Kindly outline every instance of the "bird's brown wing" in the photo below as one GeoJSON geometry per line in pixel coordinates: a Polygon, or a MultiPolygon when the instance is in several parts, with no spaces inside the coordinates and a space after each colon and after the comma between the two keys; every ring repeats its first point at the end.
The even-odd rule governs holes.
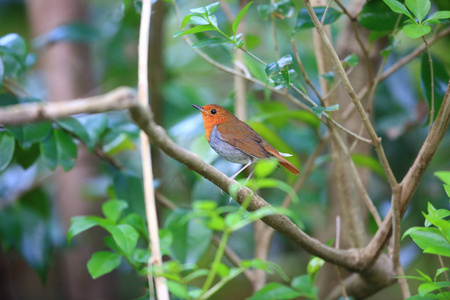
{"type": "Polygon", "coordinates": [[[225,142],[240,150],[249,155],[259,158],[268,158],[269,154],[262,145],[263,142],[265,142],[262,137],[247,124],[239,120],[237,120],[240,124],[232,124],[231,126],[227,126],[224,124],[218,124],[217,129],[220,134],[220,138],[225,142]]]}

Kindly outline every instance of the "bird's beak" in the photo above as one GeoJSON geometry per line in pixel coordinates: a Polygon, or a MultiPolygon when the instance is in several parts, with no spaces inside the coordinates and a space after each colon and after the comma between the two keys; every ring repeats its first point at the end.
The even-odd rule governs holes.
{"type": "Polygon", "coordinates": [[[200,111],[200,112],[205,113],[206,111],[200,106],[193,104],[192,106],[200,111]]]}

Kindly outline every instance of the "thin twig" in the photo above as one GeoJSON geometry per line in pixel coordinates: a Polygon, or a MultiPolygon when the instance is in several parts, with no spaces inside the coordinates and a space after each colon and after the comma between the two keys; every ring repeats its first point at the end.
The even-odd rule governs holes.
{"type": "Polygon", "coordinates": [[[317,30],[330,54],[337,72],[340,76],[347,91],[360,116],[363,123],[371,139],[377,153],[380,162],[388,179],[390,185],[392,190],[398,183],[388,162],[379,137],[370,121],[368,116],[354,90],[343,68],[339,58],[323,28],[314,11],[309,0],[304,0],[305,6],[308,11],[317,30]]]}
{"type": "MultiPolygon", "coordinates": [[[[340,287],[341,287],[342,295],[345,298],[343,299],[349,300],[345,285],[342,279],[340,267],[335,265],[335,267],[337,274],[338,279],[340,287]]],[[[335,244],[335,248],[338,249],[340,248],[340,240],[341,224],[340,215],[336,216],[336,233],[335,244]]]]}
{"type": "Polygon", "coordinates": [[[320,101],[322,105],[324,105],[323,100],[320,94],[310,80],[304,68],[300,58],[298,49],[294,39],[291,39],[291,42],[293,50],[294,53],[300,69],[305,81],[311,88],[317,97],[320,101]]]}
{"type": "MultiPolygon", "coordinates": [[[[445,268],[445,266],[441,255],[437,255],[438,257],[439,262],[441,266],[441,268],[445,268]]],[[[449,276],[447,271],[444,271],[444,276],[445,274],[446,281],[450,281],[449,276]]]]}
{"type": "MultiPolygon", "coordinates": [[[[148,262],[149,267],[153,265],[162,270],[163,263],[160,248],[158,223],[153,182],[152,164],[149,140],[147,135],[142,129],[140,132],[140,145],[143,174],[143,183],[145,204],[147,223],[150,239],[151,256],[148,262]]],[[[142,6],[141,21],[139,34],[138,53],[138,98],[141,105],[149,110],[148,87],[148,55],[151,15],[152,5],[151,0],[142,0],[142,6]]],[[[156,275],[154,279],[156,292],[158,300],[169,300],[169,293],[165,277],[156,275]]],[[[148,275],[149,288],[151,287],[153,280],[151,271],[148,275]]],[[[150,295],[153,293],[150,290],[150,295]]]]}
{"type": "MultiPolygon", "coordinates": [[[[383,72],[379,79],[379,83],[383,81],[402,67],[409,62],[426,50],[425,44],[422,44],[409,54],[398,61],[383,72]]],[[[450,28],[447,28],[436,34],[433,38],[428,41],[428,45],[431,46],[442,38],[450,34],[450,28]]],[[[363,98],[370,88],[367,85],[361,89],[358,94],[359,99],[363,98]]]]}
{"type": "Polygon", "coordinates": [[[326,15],[328,11],[332,0],[328,0],[325,10],[322,16],[321,21],[320,21],[323,26],[324,24],[324,22],[326,18],[326,15]]]}
{"type": "MultiPolygon", "coordinates": [[[[274,45],[274,49],[277,62],[280,58],[280,55],[278,43],[277,37],[276,26],[276,22],[275,15],[273,14],[271,14],[271,18],[272,36],[274,45]]],[[[275,1],[274,0],[270,0],[271,5],[274,5],[275,1]]]]}
{"type": "Polygon", "coordinates": [[[435,107],[434,101],[435,103],[434,86],[434,80],[433,63],[432,59],[429,45],[425,37],[423,35],[422,38],[426,47],[428,56],[428,61],[430,69],[430,78],[431,82],[430,84],[431,92],[430,107],[429,126],[430,130],[433,125],[434,116],[435,110],[434,105],[435,107]]]}

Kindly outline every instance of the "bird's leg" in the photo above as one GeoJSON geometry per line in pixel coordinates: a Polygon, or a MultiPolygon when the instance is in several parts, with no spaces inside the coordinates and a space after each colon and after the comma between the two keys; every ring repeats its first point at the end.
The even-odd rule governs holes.
{"type": "Polygon", "coordinates": [[[244,187],[246,184],[249,180],[253,174],[255,170],[254,167],[253,169],[250,173],[248,177],[247,177],[245,182],[244,183],[244,187]]]}
{"type": "Polygon", "coordinates": [[[238,175],[250,165],[252,164],[252,160],[250,160],[245,166],[240,169],[240,170],[230,177],[230,179],[234,180],[234,178],[238,175]]]}

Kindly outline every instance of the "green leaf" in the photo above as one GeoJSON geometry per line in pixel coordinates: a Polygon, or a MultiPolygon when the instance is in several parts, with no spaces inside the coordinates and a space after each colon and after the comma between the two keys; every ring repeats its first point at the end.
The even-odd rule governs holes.
{"type": "Polygon", "coordinates": [[[15,148],[15,140],[13,136],[8,132],[3,131],[0,131],[0,172],[6,169],[13,157],[14,152],[15,148]]]}
{"type": "Polygon", "coordinates": [[[181,24],[180,28],[184,28],[187,24],[200,25],[206,25],[210,24],[206,15],[198,13],[192,13],[186,16],[185,16],[181,24]]]}
{"type": "Polygon", "coordinates": [[[290,83],[288,66],[293,63],[292,62],[292,55],[288,54],[279,59],[277,62],[270,63],[265,66],[265,71],[268,78],[272,80],[277,84],[281,84],[285,87],[289,87],[290,83]]]}
{"type": "Polygon", "coordinates": [[[212,236],[212,230],[207,227],[202,220],[197,219],[193,219],[186,222],[182,222],[181,219],[186,215],[188,211],[183,209],[178,209],[171,212],[167,219],[164,227],[172,233],[173,241],[171,248],[172,256],[181,263],[196,263],[203,255],[209,247],[212,236]]]}
{"type": "Polygon", "coordinates": [[[278,165],[277,161],[274,159],[269,159],[267,160],[262,160],[257,162],[254,171],[255,176],[258,178],[264,178],[268,176],[273,173],[276,169],[278,165]]]}
{"type": "Polygon", "coordinates": [[[261,259],[257,258],[255,259],[247,260],[243,260],[241,263],[242,267],[247,268],[254,267],[252,268],[264,270],[266,272],[270,274],[274,274],[276,271],[284,281],[289,281],[290,279],[284,272],[282,268],[278,265],[275,263],[269,261],[265,261],[261,259]]]}
{"type": "Polygon", "coordinates": [[[299,201],[297,194],[296,194],[294,189],[288,184],[280,180],[272,178],[259,178],[261,179],[256,179],[252,180],[251,184],[253,184],[257,187],[259,187],[256,189],[271,188],[277,188],[285,192],[290,195],[294,203],[298,203],[299,201]]]}
{"type": "Polygon", "coordinates": [[[40,155],[40,143],[37,143],[33,144],[28,148],[23,149],[20,145],[16,139],[16,145],[14,155],[15,162],[17,163],[25,169],[27,169],[36,162],[40,155]]]}
{"type": "Polygon", "coordinates": [[[174,33],[173,37],[177,37],[182,35],[191,34],[208,31],[213,30],[213,31],[217,31],[217,29],[215,26],[211,25],[199,25],[201,26],[196,26],[192,28],[188,29],[184,31],[179,31],[175,33],[174,33]]]}
{"type": "Polygon", "coordinates": [[[95,216],[77,216],[71,218],[70,223],[71,224],[67,232],[67,237],[68,243],[69,245],[73,237],[95,226],[101,226],[103,227],[108,225],[108,223],[105,219],[95,216]]]}
{"type": "Polygon", "coordinates": [[[444,183],[448,185],[450,185],[450,171],[438,171],[433,173],[433,175],[437,177],[444,183]]]}
{"type": "Polygon", "coordinates": [[[15,33],[11,33],[4,36],[0,38],[0,53],[5,53],[9,54],[15,58],[19,62],[24,66],[26,61],[28,50],[27,52],[27,47],[24,39],[19,35],[15,33]]]}
{"type": "Polygon", "coordinates": [[[150,256],[150,254],[149,249],[136,248],[132,256],[132,261],[136,262],[141,263],[147,264],[149,260],[150,256]]]}
{"type": "Polygon", "coordinates": [[[49,168],[54,170],[58,164],[66,171],[70,170],[75,164],[77,155],[77,148],[71,136],[59,129],[55,129],[47,140],[40,144],[40,149],[44,162],[49,168]]]}
{"type": "Polygon", "coordinates": [[[211,15],[216,12],[220,5],[220,2],[216,2],[211,4],[205,7],[208,14],[209,15],[211,15]]]}
{"type": "Polygon", "coordinates": [[[431,2],[428,0],[406,0],[405,3],[407,7],[414,15],[418,20],[420,24],[424,18],[428,13],[431,7],[431,2]]]}
{"type": "Polygon", "coordinates": [[[398,14],[394,12],[382,1],[367,1],[358,15],[357,19],[359,24],[364,27],[371,30],[380,31],[390,31],[394,28],[398,18],[398,14]]]}
{"type": "Polygon", "coordinates": [[[123,251],[126,256],[130,256],[133,252],[136,246],[139,236],[138,232],[130,225],[126,224],[122,224],[118,225],[109,225],[104,227],[112,236],[118,247],[123,251]]]}
{"type": "Polygon", "coordinates": [[[450,18],[450,11],[437,11],[426,19],[426,22],[437,20],[446,19],[450,18]]]}
{"type": "Polygon", "coordinates": [[[54,130],[53,133],[55,136],[56,140],[57,152],[58,164],[62,167],[64,171],[69,171],[75,164],[77,156],[77,147],[73,140],[71,136],[61,130],[54,130]]]}
{"type": "Polygon", "coordinates": [[[249,300],[271,300],[275,299],[279,300],[288,299],[293,299],[301,296],[301,293],[287,286],[280,283],[269,283],[250,297],[249,300]]]}
{"type": "Polygon", "coordinates": [[[189,282],[200,277],[206,277],[209,273],[210,271],[207,269],[198,269],[200,270],[196,270],[184,277],[185,282],[189,282]]]}
{"type": "Polygon", "coordinates": [[[343,64],[344,69],[348,64],[350,67],[355,67],[358,63],[359,60],[357,55],[356,54],[352,54],[346,57],[341,61],[343,64]]]}
{"type": "MultiPolygon", "coordinates": [[[[139,215],[135,213],[130,213],[129,215],[128,213],[124,219],[124,223],[128,224],[132,226],[148,241],[149,241],[149,234],[148,236],[147,226],[143,218],[139,215]]],[[[128,208],[128,204],[127,202],[127,206],[128,208]]]]}
{"type": "Polygon", "coordinates": [[[233,20],[232,29],[235,34],[241,21],[244,16],[251,5],[252,5],[253,1],[251,1],[238,13],[234,21],[233,20]]]}
{"type": "Polygon", "coordinates": [[[115,269],[120,265],[121,261],[121,256],[117,253],[105,251],[100,251],[95,253],[94,253],[87,263],[87,267],[89,272],[93,279],[97,279],[97,278],[110,272],[115,269]]]}
{"type": "Polygon", "coordinates": [[[413,18],[408,10],[403,4],[396,0],[383,0],[391,9],[393,11],[397,13],[406,15],[407,16],[411,19],[413,20],[415,18],[413,18]]]}
{"type": "Polygon", "coordinates": [[[357,166],[366,167],[372,171],[377,174],[382,178],[386,178],[383,168],[378,160],[371,156],[360,154],[352,154],[352,159],[357,166]]]}
{"type": "MultiPolygon", "coordinates": [[[[443,219],[449,216],[450,216],[450,211],[449,211],[445,209],[437,209],[433,214],[433,218],[434,220],[443,219]]],[[[425,227],[429,227],[431,226],[431,222],[426,219],[425,222],[425,227]]],[[[431,217],[429,214],[428,217],[431,217]]],[[[427,203],[430,204],[432,203],[427,203]]]]}
{"type": "Polygon", "coordinates": [[[443,268],[439,268],[436,272],[434,279],[435,282],[437,278],[437,277],[442,274],[448,271],[450,269],[447,267],[441,267],[443,268]]]}
{"type": "Polygon", "coordinates": [[[450,257],[450,243],[444,237],[441,232],[437,229],[432,227],[428,228],[418,227],[414,227],[409,229],[404,233],[403,237],[410,235],[413,240],[425,253],[429,253],[441,255],[445,256],[450,257]]]}
{"type": "Polygon", "coordinates": [[[192,48],[199,48],[207,46],[212,46],[227,43],[231,43],[231,42],[222,38],[211,38],[209,39],[201,40],[197,42],[192,45],[192,48]]]}
{"type": "Polygon", "coordinates": [[[56,123],[62,128],[72,133],[83,141],[85,142],[91,152],[92,152],[94,146],[91,141],[88,133],[84,126],[76,119],[71,117],[63,119],[61,119],[57,120],[56,123]]]}
{"type": "MultiPolygon", "coordinates": [[[[300,30],[310,28],[314,28],[314,24],[307,10],[304,8],[299,11],[296,24],[294,28],[294,33],[300,30]]],[[[323,24],[328,25],[333,23],[338,20],[342,13],[335,9],[330,7],[327,11],[325,19],[323,24]]],[[[314,11],[320,21],[325,13],[326,7],[314,7],[314,11]]]]}
{"type": "Polygon", "coordinates": [[[443,186],[446,193],[449,198],[450,198],[450,185],[444,184],[443,186]]]}
{"type": "Polygon", "coordinates": [[[136,149],[136,145],[135,144],[128,134],[123,133],[119,133],[112,141],[103,146],[103,151],[108,155],[113,156],[126,151],[134,150],[136,149]]]}
{"type": "Polygon", "coordinates": [[[186,286],[174,281],[170,280],[167,281],[167,286],[171,294],[172,294],[178,298],[185,299],[190,299],[190,297],[187,289],[186,286]]]}
{"type": "Polygon", "coordinates": [[[403,26],[403,32],[410,38],[414,39],[418,38],[427,34],[431,31],[431,27],[428,25],[410,24],[403,26]]]}
{"type": "Polygon", "coordinates": [[[418,289],[418,293],[422,296],[424,296],[430,293],[439,289],[450,287],[450,282],[432,282],[430,283],[424,283],[420,285],[418,289]]]}
{"type": "Polygon", "coordinates": [[[302,275],[297,277],[296,277],[292,280],[291,285],[293,287],[297,290],[301,292],[301,295],[304,296],[318,299],[317,298],[316,296],[317,292],[314,286],[314,284],[310,276],[306,275],[302,275]]]}
{"type": "Polygon", "coordinates": [[[114,223],[116,223],[120,216],[123,210],[127,208],[128,207],[128,203],[124,201],[120,200],[110,200],[102,204],[102,211],[106,218],[110,220],[114,223]]]}
{"type": "MultiPolygon", "coordinates": [[[[447,84],[449,79],[449,75],[446,70],[445,63],[436,57],[432,57],[433,70],[434,78],[434,121],[438,114],[442,104],[445,94],[447,88],[447,84]]],[[[431,79],[430,64],[428,60],[428,54],[423,54],[421,60],[421,83],[422,91],[428,104],[428,107],[431,108],[431,79]]]]}
{"type": "Polygon", "coordinates": [[[223,278],[229,275],[230,271],[230,268],[225,264],[221,262],[219,262],[219,264],[217,266],[217,274],[222,278],[223,278]]]}
{"type": "Polygon", "coordinates": [[[324,260],[318,257],[313,257],[309,262],[307,266],[307,273],[310,278],[315,278],[315,277],[325,262],[324,260]]]}
{"type": "Polygon", "coordinates": [[[337,104],[327,107],[317,106],[312,108],[313,113],[318,117],[320,118],[324,112],[335,111],[339,109],[339,104],[337,104]]]}
{"type": "Polygon", "coordinates": [[[106,130],[108,126],[108,119],[106,114],[97,114],[95,115],[84,116],[80,121],[82,125],[88,134],[89,136],[89,147],[94,147],[98,144],[106,130]]]}
{"type": "Polygon", "coordinates": [[[269,16],[274,16],[280,19],[289,18],[294,14],[294,10],[295,6],[293,2],[289,0],[281,0],[283,1],[276,2],[273,4],[266,4],[258,5],[257,10],[261,17],[261,18],[265,20],[269,18],[269,16]]]}

